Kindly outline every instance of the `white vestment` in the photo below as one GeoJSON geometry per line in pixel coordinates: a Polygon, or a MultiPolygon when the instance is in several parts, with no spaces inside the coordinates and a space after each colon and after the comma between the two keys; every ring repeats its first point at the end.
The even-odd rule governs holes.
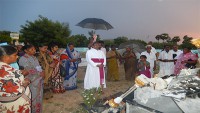
{"type": "Polygon", "coordinates": [[[153,69],[154,67],[154,63],[156,60],[156,56],[154,52],[147,53],[149,52],[145,51],[141,53],[141,55],[145,55],[147,57],[147,61],[150,63],[150,67],[151,77],[153,77],[154,73],[153,69]]]}
{"type": "MultiPolygon", "coordinates": [[[[160,69],[158,75],[160,77],[164,77],[162,76],[174,74],[174,65],[175,67],[174,62],[164,62],[160,61],[160,69]]],[[[165,60],[173,60],[173,51],[170,50],[169,52],[163,51],[160,52],[158,59],[165,60]]]]}
{"type": "MultiPolygon", "coordinates": [[[[106,66],[106,57],[102,51],[101,50],[97,50],[92,48],[86,52],[86,58],[88,65],[87,63],[86,75],[85,73],[84,84],[84,89],[89,89],[96,88],[100,87],[100,76],[99,67],[97,67],[98,64],[102,64],[100,63],[96,63],[92,61],[92,58],[103,59],[104,59],[104,61],[103,65],[106,66]]],[[[101,84],[104,84],[104,88],[106,87],[105,78],[105,71],[104,73],[104,82],[101,84]]]]}

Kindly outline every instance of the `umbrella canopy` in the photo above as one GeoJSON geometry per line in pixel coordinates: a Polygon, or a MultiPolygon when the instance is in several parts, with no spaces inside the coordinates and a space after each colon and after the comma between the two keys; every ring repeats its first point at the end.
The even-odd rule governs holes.
{"type": "Polygon", "coordinates": [[[102,19],[94,18],[87,18],[83,20],[76,25],[77,26],[79,26],[83,28],[87,28],[97,30],[106,30],[113,29],[113,28],[109,23],[102,19]]]}

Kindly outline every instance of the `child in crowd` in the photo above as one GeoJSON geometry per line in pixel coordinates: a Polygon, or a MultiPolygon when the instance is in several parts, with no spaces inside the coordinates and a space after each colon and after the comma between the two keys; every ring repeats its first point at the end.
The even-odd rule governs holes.
{"type": "Polygon", "coordinates": [[[147,60],[146,62],[147,57],[145,55],[141,55],[140,57],[140,61],[138,63],[139,74],[144,74],[146,77],[151,78],[151,74],[149,68],[150,70],[150,64],[147,60]]]}

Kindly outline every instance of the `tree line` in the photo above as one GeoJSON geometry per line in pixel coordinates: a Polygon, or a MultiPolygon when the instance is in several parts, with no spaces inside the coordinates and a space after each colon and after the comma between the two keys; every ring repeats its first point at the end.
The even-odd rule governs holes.
{"type": "MultiPolygon", "coordinates": [[[[87,47],[89,41],[92,37],[92,35],[96,32],[92,31],[88,32],[89,36],[89,37],[84,36],[86,35],[80,34],[74,35],[70,35],[71,31],[68,23],[62,23],[57,21],[53,21],[47,18],[40,15],[39,15],[38,19],[34,21],[26,21],[25,25],[21,25],[20,36],[19,41],[21,42],[30,43],[37,46],[39,42],[40,43],[46,43],[55,42],[59,43],[60,47],[66,47],[67,43],[71,42],[75,44],[76,47],[87,47]]],[[[157,49],[162,49],[164,44],[172,45],[176,44],[180,41],[180,37],[176,36],[172,38],[166,33],[162,33],[162,34],[156,36],[155,39],[159,42],[153,42],[153,46],[157,49]],[[162,42],[159,41],[162,40],[162,42]]],[[[105,45],[114,45],[118,46],[123,43],[128,42],[134,42],[139,43],[145,45],[148,43],[144,41],[139,39],[128,39],[130,38],[123,36],[121,36],[114,39],[112,39],[102,40],[103,42],[104,40],[105,45]]],[[[183,41],[181,45],[180,43],[180,48],[182,48],[185,46],[189,46],[193,49],[197,49],[196,48],[191,42],[193,38],[186,35],[183,37],[183,41]]],[[[10,31],[0,31],[0,42],[11,42],[10,31]]],[[[97,35],[97,41],[101,40],[100,35],[97,35]]]]}
{"type": "MultiPolygon", "coordinates": [[[[159,48],[164,47],[161,45],[165,44],[172,45],[170,46],[174,45],[178,45],[179,40],[180,42],[180,38],[179,36],[175,36],[172,38],[168,35],[170,34],[164,33],[159,35],[158,34],[155,38],[158,42],[156,43],[155,41],[153,44],[155,47],[161,49],[159,48]],[[164,41],[161,43],[158,41],[160,40],[164,41]]],[[[183,37],[183,42],[179,45],[181,49],[182,48],[183,48],[187,46],[188,47],[193,48],[191,49],[195,49],[197,48],[196,46],[192,44],[192,40],[193,38],[186,35],[184,36],[183,37]]]]}

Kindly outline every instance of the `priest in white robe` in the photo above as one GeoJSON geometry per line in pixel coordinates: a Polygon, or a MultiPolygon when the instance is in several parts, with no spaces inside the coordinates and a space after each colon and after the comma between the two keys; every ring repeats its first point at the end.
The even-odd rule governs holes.
{"type": "Polygon", "coordinates": [[[174,63],[175,59],[174,61],[173,54],[174,52],[170,50],[170,48],[167,44],[164,48],[164,50],[160,52],[158,59],[159,59],[160,63],[160,69],[158,75],[160,77],[162,77],[168,75],[174,74],[174,65],[175,67],[174,63]]]}
{"type": "Polygon", "coordinates": [[[100,88],[106,87],[105,79],[105,75],[104,68],[106,65],[106,57],[102,51],[100,50],[99,49],[99,44],[98,42],[94,42],[92,48],[86,52],[86,58],[87,62],[88,62],[85,76],[84,81],[84,89],[88,89],[97,88],[102,87],[100,88]]]}

